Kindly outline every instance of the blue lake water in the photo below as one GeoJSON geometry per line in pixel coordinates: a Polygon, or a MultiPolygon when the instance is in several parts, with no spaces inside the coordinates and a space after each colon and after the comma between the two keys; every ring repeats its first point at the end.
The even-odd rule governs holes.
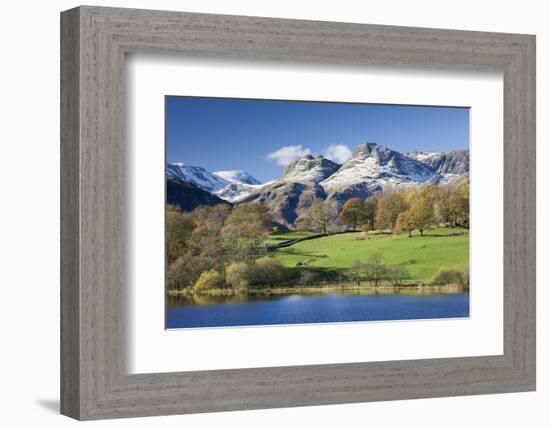
{"type": "Polygon", "coordinates": [[[336,293],[334,294],[259,296],[181,298],[169,298],[166,316],[166,325],[167,329],[183,328],[258,325],[270,325],[316,323],[422,319],[456,318],[469,316],[469,293],[447,294],[393,294],[385,295],[336,293]]]}

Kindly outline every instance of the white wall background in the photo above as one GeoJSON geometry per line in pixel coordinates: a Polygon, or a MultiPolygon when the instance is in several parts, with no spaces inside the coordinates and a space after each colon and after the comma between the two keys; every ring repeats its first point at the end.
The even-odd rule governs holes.
{"type": "MultiPolygon", "coordinates": [[[[2,9],[2,62],[0,68],[0,281],[1,351],[0,400],[2,404],[0,418],[2,425],[16,426],[21,425],[64,426],[74,422],[58,414],[59,299],[59,11],[76,6],[78,2],[58,0],[47,2],[4,2],[2,9]]],[[[550,212],[549,169],[543,170],[544,159],[550,156],[550,148],[542,142],[549,138],[549,126],[543,119],[550,116],[548,77],[550,73],[550,29],[544,2],[533,0],[513,1],[475,1],[445,2],[434,0],[367,2],[344,0],[332,2],[286,0],[268,1],[247,0],[119,1],[95,1],[99,5],[310,19],[477,30],[529,33],[537,35],[538,75],[538,247],[538,392],[528,393],[360,404],[108,421],[110,425],[130,426],[165,425],[210,426],[305,425],[332,426],[336,424],[350,426],[376,425],[413,427],[482,425],[513,426],[519,425],[544,426],[549,424],[550,376],[547,360],[550,341],[548,330],[550,294],[545,287],[550,277],[543,263],[549,256],[549,227],[543,220],[550,212]]]]}

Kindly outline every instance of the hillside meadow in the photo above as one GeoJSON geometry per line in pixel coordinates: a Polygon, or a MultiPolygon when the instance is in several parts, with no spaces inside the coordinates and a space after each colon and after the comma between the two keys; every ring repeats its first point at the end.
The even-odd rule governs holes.
{"type": "MultiPolygon", "coordinates": [[[[399,235],[388,233],[365,233],[361,232],[337,234],[296,243],[291,246],[274,250],[272,254],[288,268],[295,268],[302,267],[327,269],[343,273],[350,269],[355,260],[365,260],[372,254],[377,253],[383,256],[385,264],[400,264],[406,267],[411,276],[411,281],[418,282],[429,282],[441,266],[456,267],[467,265],[469,257],[469,235],[468,230],[457,228],[438,228],[425,231],[422,237],[417,233],[413,233],[413,238],[405,234],[399,235]]],[[[272,241],[280,242],[298,238],[304,236],[294,232],[289,233],[280,233],[271,237],[272,241]]]]}

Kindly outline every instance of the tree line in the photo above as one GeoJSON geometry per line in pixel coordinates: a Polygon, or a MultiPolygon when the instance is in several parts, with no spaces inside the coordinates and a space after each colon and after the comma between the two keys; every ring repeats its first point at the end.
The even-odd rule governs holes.
{"type": "Polygon", "coordinates": [[[469,183],[464,183],[459,185],[449,184],[438,186],[427,186],[415,189],[405,189],[386,192],[371,196],[365,199],[357,198],[350,198],[343,205],[339,212],[336,201],[318,199],[300,214],[295,223],[297,227],[318,230],[324,234],[328,234],[330,227],[345,227],[354,231],[390,230],[397,234],[405,232],[411,237],[413,231],[417,230],[421,237],[429,227],[436,226],[442,223],[457,227],[469,228],[469,183]]]}
{"type": "Polygon", "coordinates": [[[267,242],[273,219],[265,206],[255,203],[247,203],[234,206],[225,205],[205,206],[199,207],[191,212],[183,212],[176,206],[168,205],[166,218],[167,268],[167,281],[168,289],[176,290],[189,289],[199,292],[215,289],[232,288],[236,290],[244,290],[250,287],[272,285],[286,281],[287,269],[277,260],[267,256],[267,242]]]}

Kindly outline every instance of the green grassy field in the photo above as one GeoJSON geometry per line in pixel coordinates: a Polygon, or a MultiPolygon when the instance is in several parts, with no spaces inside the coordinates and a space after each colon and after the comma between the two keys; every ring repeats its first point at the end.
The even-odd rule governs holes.
{"type": "Polygon", "coordinates": [[[305,230],[292,230],[294,231],[279,232],[271,234],[269,238],[269,244],[276,244],[284,242],[290,240],[298,239],[312,235],[319,234],[318,232],[313,232],[305,230]]]}
{"type": "Polygon", "coordinates": [[[300,242],[288,247],[275,250],[273,254],[287,267],[297,267],[297,263],[310,267],[324,268],[344,272],[349,269],[355,260],[365,261],[371,253],[378,252],[384,256],[384,264],[404,264],[410,273],[412,281],[429,281],[441,266],[454,267],[468,264],[469,254],[469,236],[466,230],[447,228],[426,231],[423,238],[416,234],[410,239],[406,233],[397,237],[390,234],[366,235],[362,233],[352,233],[336,235],[300,242]]]}

